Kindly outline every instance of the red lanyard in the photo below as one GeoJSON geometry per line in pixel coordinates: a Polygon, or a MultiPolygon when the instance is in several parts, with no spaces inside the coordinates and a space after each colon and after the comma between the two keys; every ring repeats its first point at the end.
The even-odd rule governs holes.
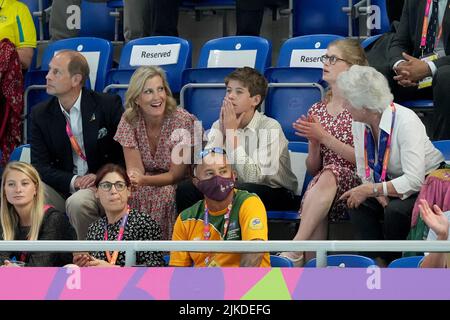
{"type": "MultiPolygon", "coordinates": [[[[123,237],[124,231],[129,213],[129,207],[127,211],[127,212],[122,219],[120,226],[119,233],[117,239],[117,241],[121,241],[123,237]]],[[[106,256],[108,261],[111,265],[115,265],[118,257],[118,250],[114,251],[112,257],[109,251],[105,251],[106,256]]],[[[104,240],[106,241],[108,240],[107,221],[104,228],[105,232],[104,233],[104,240]]]]}
{"type": "MultiPolygon", "coordinates": [[[[386,148],[383,159],[383,163],[381,175],[380,180],[382,182],[386,180],[387,167],[389,162],[391,145],[392,138],[394,127],[395,122],[396,108],[393,102],[390,106],[392,110],[391,130],[386,142],[386,148]]],[[[368,182],[370,175],[370,168],[368,162],[368,153],[367,148],[368,144],[369,134],[367,127],[366,126],[364,137],[364,150],[365,172],[365,177],[368,182]]],[[[378,147],[378,152],[380,149],[378,147]]],[[[381,131],[380,134],[381,136],[381,131]]]]}
{"type": "MultiPolygon", "coordinates": [[[[432,0],[427,0],[424,17],[423,23],[422,34],[421,39],[420,46],[423,50],[426,46],[426,41],[428,28],[429,22],[430,7],[431,7],[432,0]]],[[[442,33],[442,25],[440,25],[438,35],[436,39],[435,43],[438,43],[442,33]]],[[[437,2],[432,5],[438,5],[438,2],[437,2]]]]}
{"type": "Polygon", "coordinates": [[[72,147],[79,157],[85,161],[87,161],[87,159],[77,141],[75,136],[73,134],[69,121],[69,120],[66,116],[66,132],[68,136],[72,147]]]}
{"type": "MultiPolygon", "coordinates": [[[[204,216],[204,240],[209,240],[211,235],[210,229],[209,218],[209,212],[206,201],[204,203],[205,207],[204,216]]],[[[227,234],[230,218],[230,214],[232,207],[232,200],[231,203],[228,205],[227,210],[224,216],[225,221],[224,223],[222,239],[225,240],[225,238],[227,234]]]]}

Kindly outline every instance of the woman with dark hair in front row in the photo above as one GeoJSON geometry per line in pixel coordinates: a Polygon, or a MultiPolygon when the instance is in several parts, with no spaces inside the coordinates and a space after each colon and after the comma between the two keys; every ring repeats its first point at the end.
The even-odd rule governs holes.
{"type": "MultiPolygon", "coordinates": [[[[145,241],[150,240],[161,240],[161,230],[159,226],[148,214],[140,212],[134,209],[130,209],[127,203],[130,196],[130,181],[126,172],[121,166],[113,164],[106,164],[97,172],[95,184],[96,188],[95,195],[99,200],[105,211],[106,215],[89,226],[86,240],[132,241],[137,240],[145,241]]],[[[83,253],[79,252],[74,254],[73,263],[81,267],[116,267],[125,265],[125,252],[121,252],[99,251],[100,252],[83,253]]],[[[137,252],[136,259],[136,264],[155,267],[164,265],[163,257],[161,252],[149,252],[137,252]]]]}

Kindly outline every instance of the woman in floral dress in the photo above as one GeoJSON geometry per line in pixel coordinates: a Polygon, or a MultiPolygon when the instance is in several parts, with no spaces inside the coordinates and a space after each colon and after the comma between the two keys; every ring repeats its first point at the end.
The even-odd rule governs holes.
{"type": "MultiPolygon", "coordinates": [[[[327,238],[328,220],[338,220],[345,217],[345,203],[337,200],[343,193],[359,184],[355,171],[355,161],[352,132],[352,118],[349,112],[344,108],[345,102],[335,90],[335,82],[340,73],[347,70],[354,64],[367,65],[367,59],[358,41],[346,39],[332,42],[328,47],[326,55],[322,56],[323,68],[323,78],[329,85],[329,90],[325,100],[312,105],[306,117],[300,117],[293,125],[297,135],[307,138],[309,143],[309,150],[306,165],[308,173],[314,176],[303,197],[299,212],[301,213],[301,222],[294,240],[323,240],[327,238]]],[[[302,266],[305,260],[303,252],[282,252],[281,255],[293,261],[296,266],[302,266]]]]}
{"type": "Polygon", "coordinates": [[[194,137],[194,122],[196,118],[185,110],[176,106],[176,102],[168,85],[164,72],[160,67],[139,67],[132,76],[126,95],[126,110],[119,124],[115,138],[123,147],[128,175],[134,188],[134,191],[129,205],[141,212],[147,212],[161,227],[163,240],[171,239],[173,226],[175,222],[177,213],[175,201],[176,184],[187,175],[190,161],[183,161],[183,157],[190,158],[194,137]]]}

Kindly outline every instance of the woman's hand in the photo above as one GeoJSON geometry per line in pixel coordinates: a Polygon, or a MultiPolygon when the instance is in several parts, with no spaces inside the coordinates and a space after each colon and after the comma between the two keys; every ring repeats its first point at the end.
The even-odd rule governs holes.
{"type": "Polygon", "coordinates": [[[142,186],[143,184],[143,174],[136,170],[133,169],[128,172],[129,179],[133,187],[142,186]]]}
{"type": "Polygon", "coordinates": [[[118,267],[120,266],[114,265],[112,265],[106,261],[98,259],[94,259],[90,261],[87,264],[88,267],[118,267]]]}
{"type": "Polygon", "coordinates": [[[371,184],[363,184],[359,186],[345,192],[339,199],[339,200],[343,200],[347,199],[347,204],[348,208],[358,208],[360,204],[366,200],[373,193],[371,184]]]}
{"type": "Polygon", "coordinates": [[[420,199],[419,207],[422,218],[426,224],[431,229],[436,233],[438,240],[447,240],[448,238],[449,223],[448,218],[444,215],[442,211],[437,205],[433,205],[431,209],[428,203],[425,199],[420,199]]]}
{"type": "Polygon", "coordinates": [[[321,143],[328,136],[328,132],[323,128],[316,116],[311,116],[307,117],[303,115],[293,123],[293,128],[296,130],[295,134],[299,136],[307,138],[310,141],[317,143],[321,143]]]}

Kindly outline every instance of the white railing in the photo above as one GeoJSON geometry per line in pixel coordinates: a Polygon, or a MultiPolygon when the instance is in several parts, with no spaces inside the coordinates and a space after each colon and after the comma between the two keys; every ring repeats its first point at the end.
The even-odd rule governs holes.
{"type": "Polygon", "coordinates": [[[125,266],[133,266],[136,261],[136,251],[181,251],[204,252],[268,252],[291,251],[305,251],[316,252],[318,267],[326,267],[327,259],[327,252],[361,252],[365,251],[388,252],[450,252],[450,241],[389,241],[384,241],[124,241],[120,242],[116,241],[0,241],[0,252],[15,251],[49,251],[53,252],[94,251],[114,250],[125,251],[126,257],[125,266]]]}

